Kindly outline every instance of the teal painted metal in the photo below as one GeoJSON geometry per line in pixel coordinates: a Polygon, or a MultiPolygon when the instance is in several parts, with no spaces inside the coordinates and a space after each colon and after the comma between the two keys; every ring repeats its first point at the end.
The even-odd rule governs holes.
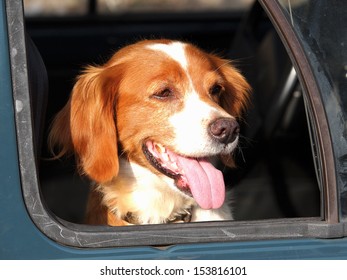
{"type": "Polygon", "coordinates": [[[1,207],[0,216],[0,259],[17,255],[17,257],[21,255],[23,248],[27,248],[30,243],[34,251],[36,244],[38,248],[42,246],[41,242],[37,239],[40,235],[38,231],[34,229],[28,216],[23,202],[21,190],[17,149],[14,116],[14,108],[12,96],[12,92],[7,29],[5,3],[1,0],[0,11],[0,105],[0,203],[1,207]]]}
{"type": "Polygon", "coordinates": [[[347,259],[347,238],[322,240],[317,239],[289,240],[278,240],[243,242],[215,243],[180,245],[158,249],[151,247],[113,248],[103,249],[80,249],[64,246],[49,239],[36,227],[30,218],[24,205],[21,188],[14,115],[15,108],[12,93],[8,40],[5,4],[4,0],[0,0],[0,114],[0,203],[1,207],[0,214],[0,259],[347,259]]]}

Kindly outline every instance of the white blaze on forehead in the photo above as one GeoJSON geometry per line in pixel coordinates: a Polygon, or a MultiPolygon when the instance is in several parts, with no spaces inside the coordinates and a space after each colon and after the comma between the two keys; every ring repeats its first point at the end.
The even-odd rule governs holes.
{"type": "Polygon", "coordinates": [[[186,70],[188,66],[188,64],[185,53],[185,44],[180,42],[173,42],[169,44],[163,44],[159,43],[150,45],[147,47],[153,50],[164,52],[166,54],[171,58],[176,61],[186,70]]]}

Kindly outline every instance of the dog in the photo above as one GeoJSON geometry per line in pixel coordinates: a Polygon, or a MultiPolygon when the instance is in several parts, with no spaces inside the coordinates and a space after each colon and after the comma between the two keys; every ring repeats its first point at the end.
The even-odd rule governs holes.
{"type": "Polygon", "coordinates": [[[244,77],[233,67],[229,61],[204,51],[189,43],[169,40],[144,40],[120,49],[105,64],[98,66],[88,66],[77,79],[68,102],[53,121],[49,137],[49,144],[56,152],[56,158],[70,153],[75,155],[80,171],[94,182],[87,205],[86,220],[87,224],[116,226],[224,220],[232,220],[232,213],[225,194],[225,187],[222,173],[211,163],[216,157],[229,167],[234,165],[232,157],[233,151],[237,148],[240,130],[238,120],[247,105],[250,87],[244,77]]]}

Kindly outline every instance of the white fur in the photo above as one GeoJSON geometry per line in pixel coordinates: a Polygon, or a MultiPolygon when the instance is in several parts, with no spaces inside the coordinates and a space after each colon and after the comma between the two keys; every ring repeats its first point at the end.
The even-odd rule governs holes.
{"type": "MultiPolygon", "coordinates": [[[[115,200],[122,196],[122,201],[126,201],[126,211],[131,212],[136,216],[141,224],[156,224],[165,223],[168,218],[170,219],[176,216],[184,213],[183,210],[192,207],[192,221],[196,222],[201,221],[227,220],[232,218],[230,211],[226,203],[219,209],[204,210],[197,206],[194,199],[184,194],[175,187],[173,180],[165,176],[159,176],[153,173],[149,170],[135,163],[122,159],[120,160],[120,172],[118,177],[110,184],[106,186],[100,186],[101,190],[104,188],[112,188],[113,184],[115,187],[112,192],[108,191],[104,192],[104,202],[115,200]],[[121,185],[123,189],[119,189],[121,185]]],[[[117,204],[115,209],[109,209],[121,218],[127,214],[120,211],[121,207],[117,204]]]]}
{"type": "Polygon", "coordinates": [[[169,44],[153,44],[148,46],[150,49],[163,52],[176,61],[181,65],[183,69],[187,70],[188,63],[186,58],[185,51],[185,44],[180,42],[173,42],[169,44]]]}
{"type": "Polygon", "coordinates": [[[213,119],[217,117],[232,117],[225,112],[219,110],[202,101],[197,94],[194,92],[187,95],[185,100],[183,109],[172,116],[169,120],[174,130],[175,136],[174,142],[173,144],[180,153],[185,155],[199,157],[204,157],[224,153],[230,153],[237,145],[237,140],[227,145],[214,142],[208,132],[208,127],[213,119]]]}
{"type": "Polygon", "coordinates": [[[211,221],[231,220],[233,219],[232,214],[230,210],[230,207],[226,204],[228,203],[224,203],[220,208],[216,209],[214,209],[206,210],[199,207],[198,206],[193,208],[192,215],[192,222],[211,221]]]}

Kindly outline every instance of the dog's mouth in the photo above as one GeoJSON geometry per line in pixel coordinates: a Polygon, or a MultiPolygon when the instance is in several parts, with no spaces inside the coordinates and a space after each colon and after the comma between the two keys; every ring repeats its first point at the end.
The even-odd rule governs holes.
{"type": "Polygon", "coordinates": [[[225,186],[222,172],[217,169],[209,162],[207,158],[197,158],[187,157],[177,154],[161,144],[148,140],[143,145],[143,152],[150,164],[163,174],[173,179],[174,179],[176,187],[185,194],[193,197],[202,209],[215,209],[221,207],[225,199],[225,186]]]}

